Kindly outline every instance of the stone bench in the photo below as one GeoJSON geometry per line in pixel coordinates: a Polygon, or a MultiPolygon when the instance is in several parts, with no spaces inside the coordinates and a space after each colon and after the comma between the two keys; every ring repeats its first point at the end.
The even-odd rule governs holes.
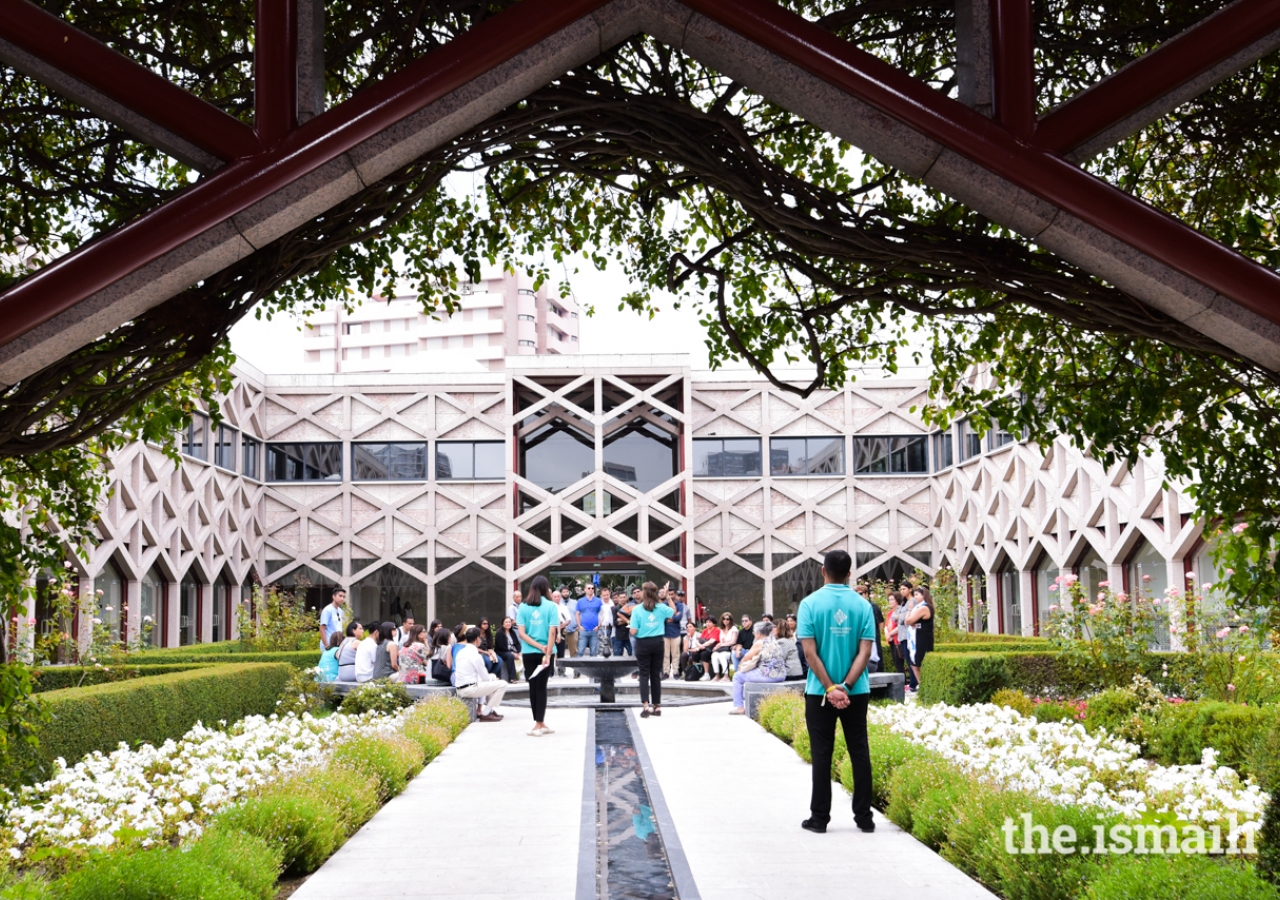
{"type": "MultiPolygon", "coordinates": [[[[777,683],[753,683],[749,682],[744,685],[744,701],[747,714],[754,720],[758,720],[758,712],[761,702],[768,696],[779,691],[791,691],[799,694],[803,693],[806,682],[804,679],[777,683]]],[[[872,700],[888,699],[900,703],[905,700],[905,676],[899,673],[884,672],[869,674],[872,700]]]]}

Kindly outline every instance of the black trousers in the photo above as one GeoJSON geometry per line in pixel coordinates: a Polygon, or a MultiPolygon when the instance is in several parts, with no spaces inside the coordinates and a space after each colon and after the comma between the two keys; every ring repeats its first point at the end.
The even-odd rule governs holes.
{"type": "Polygon", "coordinates": [[[511,682],[515,681],[517,677],[515,664],[516,654],[510,651],[506,651],[499,654],[502,661],[503,669],[502,677],[511,682]]]}
{"type": "Polygon", "coordinates": [[[529,677],[542,662],[544,658],[541,653],[524,653],[522,657],[525,675],[529,686],[529,693],[532,715],[535,723],[544,721],[547,704],[547,687],[554,665],[548,666],[544,671],[534,678],[529,677]]]}
{"type": "Polygon", "coordinates": [[[639,684],[642,703],[649,704],[651,694],[655,705],[661,704],[661,679],[664,651],[664,644],[662,636],[635,638],[635,650],[639,671],[639,684]]]}
{"type": "Polygon", "coordinates": [[[855,823],[862,826],[872,824],[872,774],[867,731],[867,716],[870,694],[853,695],[846,709],[839,710],[829,703],[823,704],[824,697],[806,694],[806,724],[811,746],[812,776],[811,815],[815,821],[825,824],[830,820],[832,797],[831,768],[837,721],[843,728],[852,766],[853,784],[852,810],[855,823]]]}
{"type": "Polygon", "coordinates": [[[706,649],[692,653],[685,651],[681,653],[680,662],[681,675],[692,663],[703,663],[705,671],[709,671],[712,652],[711,647],[706,649]]]}

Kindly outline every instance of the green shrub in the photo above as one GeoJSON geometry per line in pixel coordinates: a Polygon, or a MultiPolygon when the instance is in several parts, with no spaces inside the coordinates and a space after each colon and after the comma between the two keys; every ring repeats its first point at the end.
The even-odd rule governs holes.
{"type": "Polygon", "coordinates": [[[812,763],[811,746],[807,726],[802,723],[793,731],[790,743],[800,757],[807,763],[812,763]]]}
{"type": "Polygon", "coordinates": [[[449,735],[451,741],[456,739],[470,723],[470,710],[463,701],[450,697],[436,697],[417,703],[410,715],[411,719],[443,728],[449,735]]]}
{"type": "Polygon", "coordinates": [[[279,663],[214,666],[90,687],[50,691],[41,695],[52,717],[39,731],[39,745],[36,762],[48,767],[58,756],[73,764],[92,751],[112,752],[121,742],[131,745],[141,743],[159,744],[168,739],[178,739],[199,721],[213,727],[220,721],[233,722],[250,715],[272,713],[291,668],[279,663]]]}
{"type": "MultiPolygon", "coordinates": [[[[898,767],[913,759],[930,752],[924,748],[890,731],[888,727],[880,725],[868,725],[869,743],[873,774],[873,804],[884,809],[890,800],[890,787],[894,773],[898,767]]],[[[852,789],[851,770],[847,781],[844,772],[852,768],[846,763],[841,772],[841,781],[847,789],[852,789]]]]}
{"type": "Polygon", "coordinates": [[[1278,894],[1275,887],[1265,882],[1249,866],[1238,861],[1198,855],[1128,856],[1117,858],[1104,868],[1099,868],[1089,884],[1084,896],[1090,900],[1131,900],[1150,897],[1166,900],[1277,900],[1278,894]]]}
{"type": "Polygon", "coordinates": [[[240,804],[221,813],[215,820],[215,828],[240,830],[263,840],[280,854],[285,874],[292,876],[306,875],[318,868],[341,844],[346,835],[339,808],[331,797],[298,779],[288,779],[271,786],[240,804]]]}
{"type": "Polygon", "coordinates": [[[1076,706],[1068,703],[1053,701],[1046,701],[1033,705],[1032,715],[1040,722],[1062,722],[1073,723],[1078,721],[1078,712],[1076,706]]]}
{"type": "Polygon", "coordinates": [[[34,873],[29,873],[11,880],[6,879],[0,889],[0,900],[54,900],[52,887],[47,880],[34,873]]]}
{"type": "Polygon", "coordinates": [[[402,732],[405,737],[417,743],[424,753],[424,764],[432,762],[451,742],[450,733],[443,728],[415,718],[410,718],[405,724],[402,732]]]}
{"type": "Polygon", "coordinates": [[[1004,688],[997,691],[993,694],[990,702],[998,706],[1009,708],[1025,716],[1032,716],[1034,711],[1034,703],[1021,690],[1004,688]]]}
{"type": "Polygon", "coordinates": [[[804,722],[805,704],[803,696],[790,691],[779,691],[769,694],[761,703],[759,709],[759,722],[766,730],[788,742],[797,726],[804,722]]]}
{"type": "Polygon", "coordinates": [[[1030,643],[1046,646],[1050,643],[1047,638],[1030,637],[1019,635],[1009,635],[978,632],[953,631],[947,633],[946,643],[957,643],[993,646],[1001,646],[1009,644],[1030,643]]]}
{"type": "Polygon", "coordinates": [[[935,644],[934,652],[959,653],[1022,652],[1044,652],[1052,649],[1047,639],[1033,638],[1022,638],[999,643],[989,642],[948,642],[935,644]]]}
{"type": "Polygon", "coordinates": [[[282,854],[279,848],[270,845],[262,839],[243,831],[225,828],[214,828],[207,831],[185,850],[190,857],[219,872],[239,885],[249,895],[260,900],[274,900],[277,892],[277,881],[282,868],[282,854]]]}
{"type": "Polygon", "coordinates": [[[1086,701],[1084,721],[1086,729],[1092,733],[1100,731],[1142,744],[1147,734],[1142,719],[1142,705],[1139,699],[1132,691],[1122,688],[1112,688],[1090,697],[1086,701]]]}
{"type": "Polygon", "coordinates": [[[371,712],[393,714],[409,706],[413,705],[414,701],[403,684],[386,681],[371,681],[357,686],[348,691],[343,697],[339,708],[340,712],[350,715],[363,715],[371,712]]]}
{"type": "Polygon", "coordinates": [[[954,817],[954,809],[967,789],[967,780],[963,773],[934,752],[925,752],[911,759],[894,769],[889,789],[889,802],[884,811],[886,816],[932,849],[939,849],[945,841],[947,827],[954,817]]]}
{"type": "Polygon", "coordinates": [[[119,682],[143,676],[152,676],[193,670],[207,666],[209,662],[192,662],[188,663],[170,663],[142,666],[134,664],[89,666],[69,666],[47,667],[36,670],[35,691],[41,693],[51,691],[119,682]]]}
{"type": "Polygon", "coordinates": [[[1046,826],[1050,836],[1058,826],[1070,825],[1077,835],[1091,835],[1099,821],[1094,810],[1057,805],[1019,792],[995,789],[970,778],[953,813],[953,820],[946,830],[946,844],[942,846],[942,856],[1007,900],[1078,900],[1085,882],[1096,866],[1088,856],[1055,854],[1011,854],[1006,851],[1004,825],[1008,820],[1015,824],[1014,845],[1021,849],[1023,813],[1030,813],[1033,824],[1046,826]]]}
{"type": "Polygon", "coordinates": [[[237,664],[256,662],[273,662],[286,663],[300,669],[309,669],[318,666],[320,655],[318,650],[254,652],[212,652],[196,650],[188,647],[143,652],[130,655],[126,660],[129,666],[144,667],[182,663],[237,664]]]}
{"type": "Polygon", "coordinates": [[[941,703],[955,705],[988,702],[995,691],[1009,686],[1005,655],[996,653],[934,653],[927,654],[921,671],[919,701],[926,704],[941,703]]]}
{"type": "Polygon", "coordinates": [[[339,812],[345,832],[350,836],[373,817],[381,806],[377,783],[363,772],[351,767],[334,763],[316,772],[317,785],[333,798],[340,808],[339,812]]]}
{"type": "Polygon", "coordinates": [[[1159,762],[1167,765],[1200,763],[1203,748],[1211,747],[1218,751],[1219,764],[1233,767],[1246,775],[1253,774],[1253,765],[1270,732],[1280,719],[1274,706],[1260,708],[1212,701],[1198,701],[1179,705],[1167,705],[1149,726],[1149,756],[1159,762]]]}
{"type": "Polygon", "coordinates": [[[173,847],[132,852],[105,853],[54,884],[53,894],[60,900],[252,900],[255,896],[226,874],[197,856],[173,847]]]}
{"type": "Polygon", "coordinates": [[[292,713],[299,716],[306,714],[316,715],[326,710],[336,707],[339,701],[337,693],[331,684],[317,681],[315,671],[311,669],[295,669],[290,673],[277,704],[277,713],[281,715],[292,713]]]}
{"type": "Polygon", "coordinates": [[[347,767],[367,778],[376,785],[379,800],[383,801],[402,792],[410,779],[420,771],[423,765],[424,753],[420,745],[413,740],[396,735],[371,735],[353,738],[339,745],[330,756],[334,764],[347,767]]]}

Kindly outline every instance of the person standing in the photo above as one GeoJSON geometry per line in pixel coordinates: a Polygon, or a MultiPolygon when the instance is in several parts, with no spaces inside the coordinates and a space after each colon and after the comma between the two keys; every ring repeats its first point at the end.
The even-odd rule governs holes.
{"type": "Polygon", "coordinates": [[[608,650],[612,653],[612,645],[614,614],[614,605],[610,589],[604,588],[600,593],[601,604],[599,615],[599,640],[608,644],[608,650]]]}
{"type": "Polygon", "coordinates": [[[799,609],[797,638],[802,642],[809,668],[805,691],[805,720],[810,741],[812,765],[811,815],[800,826],[814,833],[825,833],[830,818],[832,795],[831,767],[837,722],[843,728],[852,768],[853,784],[852,809],[855,823],[862,832],[873,832],[875,827],[871,808],[872,775],[867,728],[870,683],[867,670],[875,642],[875,625],[870,603],[847,585],[853,562],[845,550],[832,550],[826,554],[822,569],[824,586],[803,600],[799,609]]]}
{"type": "Polygon", "coordinates": [[[635,607],[635,602],[622,593],[615,602],[615,617],[612,641],[612,648],[614,656],[623,656],[628,655],[632,652],[631,644],[630,621],[631,615],[635,607]]]}
{"type": "Polygon", "coordinates": [[[583,656],[597,656],[600,635],[601,615],[603,604],[601,599],[595,596],[595,586],[589,583],[585,588],[585,596],[578,601],[576,615],[579,632],[579,648],[583,656]]]}
{"type": "Polygon", "coordinates": [[[562,616],[562,628],[568,657],[573,657],[579,655],[579,628],[577,620],[577,612],[578,600],[574,595],[572,588],[566,587],[563,592],[564,604],[567,616],[562,616]]]}
{"type": "Polygon", "coordinates": [[[668,604],[674,596],[673,616],[665,622],[663,667],[661,678],[679,677],[681,673],[680,662],[681,654],[682,632],[686,619],[687,608],[682,598],[682,592],[673,595],[669,590],[666,595],[668,604]]]}
{"type": "Polygon", "coordinates": [[[514,622],[518,614],[522,599],[522,595],[521,591],[517,589],[512,593],[512,603],[508,606],[506,614],[514,622]]]}
{"type": "Polygon", "coordinates": [[[908,624],[914,628],[914,639],[912,647],[911,664],[917,686],[920,684],[921,670],[925,656],[934,649],[934,621],[935,607],[928,589],[923,587],[915,588],[912,596],[914,603],[907,618],[908,624]]]}
{"type": "Polygon", "coordinates": [[[340,587],[334,587],[331,593],[331,603],[321,611],[319,626],[320,648],[323,652],[329,647],[331,635],[344,633],[346,614],[343,609],[346,599],[346,590],[340,587]]]}
{"type": "Polygon", "coordinates": [[[641,700],[643,705],[641,716],[660,715],[662,664],[663,666],[665,623],[671,619],[674,613],[670,606],[659,602],[657,585],[652,582],[645,582],[642,586],[642,602],[631,611],[629,629],[635,640],[635,653],[639,667],[641,700]],[[654,702],[650,706],[651,695],[654,702]]]}
{"type": "Polygon", "coordinates": [[[464,633],[461,646],[455,655],[455,687],[460,698],[481,700],[477,713],[479,722],[499,722],[503,717],[497,713],[507,687],[507,683],[491,674],[480,651],[482,632],[477,626],[471,626],[464,633]]]}
{"type": "Polygon", "coordinates": [[[549,583],[545,576],[538,575],[532,582],[529,599],[521,605],[516,619],[522,646],[522,661],[526,679],[529,685],[530,703],[535,725],[528,733],[532,736],[542,736],[554,733],[544,722],[547,703],[547,684],[551,673],[559,622],[559,606],[552,600],[549,583]]]}

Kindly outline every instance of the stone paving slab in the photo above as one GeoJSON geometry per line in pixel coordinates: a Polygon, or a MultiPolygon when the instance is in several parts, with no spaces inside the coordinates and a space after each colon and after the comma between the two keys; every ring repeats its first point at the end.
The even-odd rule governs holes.
{"type": "Polygon", "coordinates": [[[569,900],[576,888],[587,710],[549,710],[547,722],[557,733],[536,739],[525,734],[533,724],[527,709],[503,708],[502,723],[474,723],[397,797],[390,802],[292,895],[293,900],[380,900],[430,897],[434,900],[520,896],[524,900],[569,900]]]}
{"type": "Polygon", "coordinates": [[[729,716],[724,705],[664,709],[662,718],[636,719],[702,900],[897,900],[995,900],[995,896],[877,812],[875,834],[864,835],[854,827],[847,794],[838,783],[833,786],[833,819],[825,836],[803,831],[798,824],[808,816],[812,770],[792,749],[745,716],[729,716]],[[733,785],[732,802],[707,805],[707,797],[722,796],[726,785],[733,785]]]}

